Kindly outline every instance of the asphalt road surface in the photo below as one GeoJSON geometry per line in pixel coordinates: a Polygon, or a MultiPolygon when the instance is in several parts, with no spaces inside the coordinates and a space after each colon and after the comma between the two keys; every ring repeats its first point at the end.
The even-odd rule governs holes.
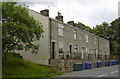
{"type": "Polygon", "coordinates": [[[110,66],[98,68],[88,70],[78,71],[77,71],[66,73],[65,74],[55,78],[48,78],[51,79],[120,79],[119,76],[120,75],[119,70],[120,66],[116,65],[112,66],[110,66]]]}
{"type": "Polygon", "coordinates": [[[78,71],[67,73],[66,73],[63,75],[59,77],[118,77],[118,65],[114,65],[116,66],[110,66],[98,68],[87,70],[82,71],[78,71]]]}

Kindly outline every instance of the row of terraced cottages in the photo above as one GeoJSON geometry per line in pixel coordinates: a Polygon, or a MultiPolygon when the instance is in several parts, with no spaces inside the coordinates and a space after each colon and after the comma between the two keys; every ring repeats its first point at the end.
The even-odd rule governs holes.
{"type": "Polygon", "coordinates": [[[45,10],[40,11],[40,13],[32,10],[28,10],[30,15],[36,19],[36,20],[40,21],[43,26],[44,33],[43,34],[43,38],[40,39],[40,41],[36,41],[35,43],[40,44],[40,48],[37,55],[35,55],[28,52],[30,51],[19,51],[21,55],[22,55],[24,59],[28,60],[34,63],[40,64],[44,64],[49,65],[51,59],[68,59],[91,60],[98,60],[98,59],[102,60],[109,59],[110,55],[110,46],[109,41],[93,34],[89,33],[88,30],[84,30],[80,29],[81,27],[82,26],[76,27],[74,27],[74,21],[70,21],[66,23],[63,22],[63,17],[59,12],[55,19],[49,17],[49,10],[45,9],[45,10]]]}

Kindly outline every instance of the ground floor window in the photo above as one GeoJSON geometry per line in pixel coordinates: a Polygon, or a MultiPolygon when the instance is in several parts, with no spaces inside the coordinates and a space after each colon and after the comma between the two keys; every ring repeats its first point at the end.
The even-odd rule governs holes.
{"type": "Polygon", "coordinates": [[[78,54],[78,45],[75,45],[74,50],[74,57],[77,58],[78,54]]]}
{"type": "Polygon", "coordinates": [[[63,42],[59,42],[58,44],[59,48],[59,57],[60,59],[64,59],[63,48],[63,42]]]}
{"type": "Polygon", "coordinates": [[[78,45],[75,45],[75,52],[78,52],[78,45]]]}

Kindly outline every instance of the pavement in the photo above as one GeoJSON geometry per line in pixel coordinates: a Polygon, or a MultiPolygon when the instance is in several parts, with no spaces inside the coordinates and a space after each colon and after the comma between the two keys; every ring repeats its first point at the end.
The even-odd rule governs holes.
{"type": "Polygon", "coordinates": [[[48,79],[120,79],[119,74],[120,76],[119,68],[120,70],[120,65],[115,65],[113,66],[109,66],[98,68],[88,70],[78,71],[71,72],[67,73],[63,73],[65,74],[58,77],[50,78],[48,79]]]}

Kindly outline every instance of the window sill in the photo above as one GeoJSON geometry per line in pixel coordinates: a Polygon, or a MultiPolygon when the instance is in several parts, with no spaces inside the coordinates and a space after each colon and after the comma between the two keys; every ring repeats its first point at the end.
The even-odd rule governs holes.
{"type": "Polygon", "coordinates": [[[58,37],[62,37],[64,36],[59,36],[58,34],[58,37]]]}

